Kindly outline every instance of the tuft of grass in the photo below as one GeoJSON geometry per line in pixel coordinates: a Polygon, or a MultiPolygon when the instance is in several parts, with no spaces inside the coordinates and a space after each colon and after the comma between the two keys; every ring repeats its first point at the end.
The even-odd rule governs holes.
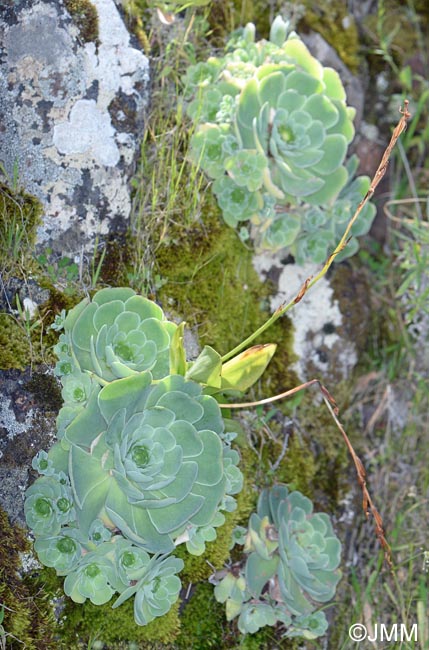
{"type": "Polygon", "coordinates": [[[35,243],[37,227],[41,224],[43,208],[39,201],[19,187],[17,179],[9,179],[4,176],[4,180],[0,180],[0,273],[4,286],[10,277],[25,277],[31,265],[31,257],[35,243]]]}
{"type": "MultiPolygon", "coordinates": [[[[134,289],[151,294],[163,285],[163,279],[153,267],[158,248],[171,241],[170,232],[171,228],[178,228],[184,232],[192,228],[201,218],[201,202],[208,186],[203,173],[187,158],[188,146],[192,133],[192,127],[184,112],[183,104],[177,99],[181,94],[181,78],[188,66],[196,60],[196,43],[205,31],[206,25],[203,19],[197,20],[194,13],[178,23],[167,44],[161,27],[155,28],[147,35],[154,53],[153,66],[154,70],[151,103],[147,118],[147,126],[142,144],[139,168],[133,181],[134,197],[130,233],[130,256],[128,272],[128,282],[134,289]]],[[[138,17],[138,0],[134,0],[127,5],[135,21],[138,17]]]]}
{"type": "Polygon", "coordinates": [[[164,245],[170,241],[169,231],[174,226],[178,226],[185,231],[190,229],[194,223],[200,220],[201,215],[200,204],[207,185],[203,175],[196,166],[187,160],[189,133],[184,131],[182,122],[186,120],[182,113],[182,106],[177,106],[174,114],[164,115],[162,104],[154,107],[142,144],[140,167],[134,182],[135,191],[131,233],[132,243],[132,257],[128,277],[131,287],[145,291],[151,288],[150,282],[155,281],[154,289],[162,287],[162,278],[153,272],[155,256],[160,246],[164,245]]]}

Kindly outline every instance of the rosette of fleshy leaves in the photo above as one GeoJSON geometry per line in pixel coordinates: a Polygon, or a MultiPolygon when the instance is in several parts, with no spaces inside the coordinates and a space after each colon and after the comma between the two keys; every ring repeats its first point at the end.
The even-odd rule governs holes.
{"type": "Polygon", "coordinates": [[[134,615],[137,624],[144,625],[168,612],[171,607],[177,600],[182,583],[176,574],[183,568],[183,560],[170,556],[150,556],[147,552],[118,536],[114,536],[110,542],[104,542],[81,557],[80,561],[68,574],[64,583],[64,592],[76,602],[83,603],[87,598],[97,605],[104,604],[110,600],[118,591],[120,595],[113,605],[114,609],[134,595],[134,615]]]}
{"type": "MultiPolygon", "coordinates": [[[[59,359],[55,372],[63,378],[63,383],[77,372],[89,372],[104,381],[111,381],[144,371],[149,369],[156,380],[170,374],[170,347],[177,325],[166,320],[162,310],[155,302],[136,294],[131,288],[106,288],[97,292],[91,300],[85,299],[68,312],[62,323],[64,331],[54,349],[59,359]]],[[[76,392],[71,385],[63,388],[67,393],[65,399],[76,392]]]]}
{"type": "MultiPolygon", "coordinates": [[[[109,528],[119,530],[124,537],[153,553],[164,553],[172,551],[178,538],[183,542],[187,529],[193,533],[210,526],[219,525],[216,515],[221,508],[230,509],[234,501],[232,495],[241,490],[241,473],[237,466],[239,456],[222,438],[224,426],[220,410],[214,398],[203,394],[199,385],[179,375],[169,376],[153,384],[150,372],[146,372],[112,382],[100,390],[92,393],[87,405],[65,429],[63,438],[49,451],[47,458],[57,471],[69,472],[77,523],[82,535],[87,536],[94,521],[99,519],[109,528]]],[[[42,481],[56,483],[53,477],[41,477],[30,489],[31,496],[42,481]]],[[[41,535],[43,526],[37,522],[36,515],[27,523],[41,535]]],[[[47,510],[46,498],[38,509],[47,510]]],[[[52,517],[47,511],[46,518],[52,517]]]]}
{"type": "MultiPolygon", "coordinates": [[[[249,232],[242,224],[248,221],[257,249],[284,250],[294,255],[300,263],[307,261],[322,262],[337,242],[336,234],[343,224],[343,210],[334,208],[336,200],[356,207],[355,194],[361,193],[360,200],[369,186],[369,180],[364,178],[352,183],[352,174],[345,163],[348,146],[354,135],[353,121],[355,109],[346,105],[346,94],[337,72],[320,64],[310,53],[296,33],[288,33],[288,25],[278,16],[271,26],[270,41],[254,42],[255,29],[252,24],[246,25],[240,37],[235,36],[228,45],[225,56],[191,66],[184,79],[185,96],[189,101],[187,112],[197,125],[191,141],[190,156],[214,181],[212,187],[226,223],[232,227],[241,226],[240,233],[249,232]]],[[[363,218],[365,232],[375,213],[374,207],[368,207],[363,218]]],[[[355,241],[341,253],[343,257],[355,253],[355,241]]]]}
{"type": "MultiPolygon", "coordinates": [[[[24,504],[24,512],[28,526],[32,529],[35,535],[57,535],[63,526],[75,521],[76,514],[73,495],[69,481],[64,473],[59,474],[49,471],[49,475],[42,476],[31,485],[26,492],[26,500],[24,504]]],[[[48,463],[47,467],[51,468],[54,466],[47,460],[42,460],[41,465],[48,463]]]]}
{"type": "Polygon", "coordinates": [[[213,397],[203,394],[200,385],[179,375],[169,376],[154,383],[149,371],[114,381],[92,392],[85,406],[65,428],[61,438],[48,452],[39,452],[32,465],[43,475],[27,490],[25,508],[27,522],[35,536],[35,549],[41,562],[65,576],[64,591],[78,603],[88,598],[95,604],[105,603],[118,591],[120,596],[114,607],[134,595],[135,620],[142,625],[166,613],[178,597],[180,581],[176,574],[183,566],[182,561],[167,555],[180,543],[186,542],[189,553],[202,554],[206,542],[216,538],[216,528],[224,523],[224,513],[235,509],[234,494],[240,491],[242,484],[238,453],[229,446],[220,409],[213,397]]]}
{"type": "Polygon", "coordinates": [[[318,607],[332,599],[341,576],[339,569],[341,545],[333,530],[329,517],[324,513],[313,513],[313,503],[298,491],[289,492],[287,486],[279,485],[269,490],[263,490],[259,498],[257,512],[251,515],[243,549],[248,555],[243,569],[227,573],[215,588],[215,596],[221,602],[226,602],[227,618],[231,619],[237,616],[239,629],[243,632],[253,632],[265,625],[272,625],[279,621],[284,624],[286,636],[303,636],[307,638],[314,638],[324,633],[327,627],[326,617],[322,611],[316,611],[318,607]]]}
{"type": "Polygon", "coordinates": [[[40,559],[44,564],[55,568],[58,575],[65,575],[64,592],[77,603],[82,603],[87,599],[97,606],[109,602],[115,593],[121,594],[112,607],[117,607],[134,595],[134,612],[136,624],[145,625],[155,618],[164,615],[177,600],[181,586],[180,578],[176,575],[183,567],[183,561],[173,556],[150,556],[146,551],[117,535],[110,537],[109,541],[101,541],[95,544],[84,538],[77,528],[64,529],[58,536],[37,538],[35,544],[35,549],[40,559]]]}
{"type": "MultiPolygon", "coordinates": [[[[353,177],[358,165],[358,160],[356,156],[352,156],[347,162],[346,167],[349,173],[349,180],[334,202],[326,206],[310,206],[302,216],[300,233],[290,247],[290,251],[298,264],[303,264],[309,259],[316,263],[323,263],[334,249],[343,235],[359,204],[370,188],[370,179],[366,176],[353,177]]],[[[376,210],[374,204],[366,203],[355,222],[351,228],[347,247],[336,256],[336,261],[340,261],[354,254],[359,248],[358,237],[367,233],[372,225],[376,210]]],[[[270,247],[274,249],[279,246],[269,231],[261,236],[270,239],[270,247]]],[[[281,228],[281,216],[279,216],[273,224],[274,231],[277,223],[281,228]]]]}
{"type": "Polygon", "coordinates": [[[63,404],[58,414],[56,421],[58,437],[62,437],[66,428],[71,422],[86,406],[91,396],[97,394],[101,388],[99,383],[87,372],[83,372],[75,367],[71,372],[61,376],[63,404]]]}

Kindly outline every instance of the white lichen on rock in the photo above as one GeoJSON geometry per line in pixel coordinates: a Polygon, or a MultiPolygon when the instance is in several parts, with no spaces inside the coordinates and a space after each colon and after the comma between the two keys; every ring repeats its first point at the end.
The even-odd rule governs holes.
{"type": "Polygon", "coordinates": [[[95,160],[108,167],[114,167],[119,161],[120,155],[118,147],[114,139],[115,132],[108,113],[100,111],[95,101],[83,99],[77,101],[72,107],[68,121],[54,125],[53,141],[59,152],[65,154],[84,154],[91,152],[95,160]]]}
{"type": "Polygon", "coordinates": [[[9,174],[13,175],[14,164],[18,166],[20,181],[27,191],[38,197],[45,207],[44,223],[38,234],[39,241],[61,251],[76,252],[83,246],[90,246],[96,235],[126,227],[131,207],[128,181],[133,171],[143,129],[148,77],[148,60],[142,52],[131,45],[130,37],[113,0],[91,0],[98,13],[99,34],[97,42],[82,43],[71,17],[60,0],[37,0],[33,3],[18,3],[7,12],[0,11],[0,39],[4,46],[4,55],[0,68],[0,107],[5,116],[4,127],[0,136],[0,158],[9,174]]]}
{"type": "MultiPolygon", "coordinates": [[[[298,358],[293,367],[300,378],[305,381],[314,377],[314,371],[320,371],[322,377],[333,376],[337,378],[347,377],[357,361],[357,354],[353,342],[339,335],[338,331],[343,323],[343,318],[338,302],[334,297],[334,291],[329,281],[324,276],[308,292],[288,313],[294,327],[294,351],[298,358]]],[[[297,296],[306,279],[317,274],[320,270],[320,266],[312,264],[300,266],[293,263],[282,264],[280,255],[261,254],[254,257],[254,266],[259,275],[264,280],[274,268],[277,278],[277,290],[269,302],[273,312],[282,304],[288,303],[297,296]]]]}

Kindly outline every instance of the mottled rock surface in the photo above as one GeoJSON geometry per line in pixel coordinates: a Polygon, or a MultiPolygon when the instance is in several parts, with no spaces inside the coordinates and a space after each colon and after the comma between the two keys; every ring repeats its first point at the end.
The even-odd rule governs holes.
{"type": "Polygon", "coordinates": [[[17,166],[21,185],[41,200],[45,210],[43,225],[38,231],[38,243],[52,247],[54,251],[79,252],[83,245],[88,249],[96,236],[126,228],[131,206],[128,182],[134,168],[144,125],[144,112],[148,79],[148,61],[141,51],[132,46],[131,39],[113,0],[92,0],[98,14],[98,36],[96,41],[83,42],[78,29],[62,0],[20,0],[0,5],[0,42],[2,46],[0,62],[0,111],[2,115],[0,133],[0,159],[9,175],[13,177],[13,168],[17,166]]]}
{"type": "MultiPolygon", "coordinates": [[[[334,293],[334,289],[330,281],[325,276],[314,285],[296,306],[287,312],[294,326],[294,351],[298,359],[293,368],[303,382],[316,377],[326,380],[337,381],[348,377],[358,360],[357,348],[352,332],[348,332],[344,322],[350,315],[345,315],[334,293]]],[[[288,303],[296,297],[307,278],[316,276],[322,266],[309,263],[301,267],[293,263],[284,263],[281,254],[270,255],[261,254],[254,257],[255,269],[263,280],[270,278],[276,284],[276,290],[271,300],[271,309],[273,313],[281,304],[288,303]]],[[[361,307],[357,305],[356,307],[364,317],[361,307]]]]}
{"type": "Polygon", "coordinates": [[[0,371],[0,505],[9,515],[11,521],[25,526],[23,507],[23,496],[32,474],[37,475],[31,468],[31,461],[40,449],[48,450],[54,442],[56,416],[61,405],[61,395],[56,379],[44,369],[31,373],[29,368],[24,373],[17,370],[0,371]]]}

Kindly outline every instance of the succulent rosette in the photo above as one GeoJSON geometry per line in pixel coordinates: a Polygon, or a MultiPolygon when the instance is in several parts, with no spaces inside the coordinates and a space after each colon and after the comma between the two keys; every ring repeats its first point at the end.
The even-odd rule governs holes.
{"type": "MultiPolygon", "coordinates": [[[[343,235],[347,225],[353,216],[359,204],[369,189],[370,180],[367,176],[354,177],[358,162],[357,156],[352,156],[346,165],[349,176],[346,186],[342,189],[334,203],[323,207],[311,206],[305,213],[301,223],[301,229],[290,247],[291,252],[298,264],[303,264],[308,258],[317,263],[323,263],[343,235]]],[[[345,249],[335,258],[340,261],[354,254],[359,248],[357,237],[364,235],[369,231],[375,215],[376,209],[374,205],[367,203],[360,212],[359,217],[352,227],[350,232],[351,236],[345,249]]]]}
{"type": "Polygon", "coordinates": [[[50,535],[54,536],[58,534],[62,526],[74,521],[75,517],[75,513],[73,496],[69,487],[61,483],[55,475],[43,476],[35,481],[26,492],[26,500],[24,506],[25,517],[28,525],[36,535],[50,535]]]}
{"type": "Polygon", "coordinates": [[[89,374],[81,372],[76,370],[62,378],[62,382],[63,386],[62,391],[62,396],[65,403],[70,405],[83,406],[86,404],[92,391],[96,385],[94,381],[89,374]]]}
{"type": "Polygon", "coordinates": [[[328,622],[323,611],[318,611],[310,614],[293,618],[293,626],[287,630],[285,636],[290,637],[303,637],[307,639],[314,639],[325,634],[328,628],[328,622]]]}
{"type": "Polygon", "coordinates": [[[247,543],[247,551],[251,551],[246,566],[246,578],[249,589],[256,597],[260,594],[262,587],[259,576],[262,566],[264,578],[276,575],[278,579],[270,587],[277,597],[291,613],[298,616],[311,613],[315,609],[314,602],[325,603],[333,598],[341,573],[338,569],[340,561],[341,545],[333,530],[328,516],[324,513],[313,513],[313,503],[298,491],[289,492],[287,486],[279,485],[269,490],[264,490],[259,497],[257,515],[252,515],[247,543]]]}
{"type": "MultiPolygon", "coordinates": [[[[257,78],[250,80],[239,96],[236,123],[237,130],[245,151],[256,151],[265,156],[267,169],[263,181],[264,190],[276,197],[283,204],[295,202],[305,198],[306,202],[317,205],[326,203],[335,198],[347,181],[347,171],[343,165],[348,145],[354,133],[351,117],[354,111],[345,107],[345,95],[339,79],[332,70],[328,86],[324,80],[324,73],[321,65],[317,75],[306,73],[304,67],[307,56],[312,58],[301,41],[292,38],[289,43],[294,46],[292,52],[300,56],[301,69],[272,71],[273,67],[270,63],[259,69],[257,78]]],[[[285,46],[286,57],[291,49],[285,46]]]]}
{"type": "Polygon", "coordinates": [[[36,539],[34,547],[41,562],[46,566],[55,568],[58,575],[64,575],[74,568],[78,563],[82,555],[82,547],[76,536],[76,530],[63,528],[60,535],[49,537],[41,537],[36,539]]]}
{"type": "MultiPolygon", "coordinates": [[[[160,307],[153,302],[137,294],[129,288],[106,288],[97,292],[91,301],[85,299],[70,311],[64,322],[64,333],[61,345],[68,342],[70,357],[60,358],[60,369],[73,361],[81,371],[89,371],[107,382],[146,370],[151,370],[154,378],[158,379],[169,374],[169,358],[171,338],[177,328],[175,324],[166,320],[160,307]]],[[[68,354],[66,350],[58,350],[63,354],[68,354]]],[[[72,367],[67,374],[74,372],[72,367]]]]}
{"type": "Polygon", "coordinates": [[[39,474],[49,476],[55,474],[55,469],[52,461],[48,456],[47,452],[41,449],[37,454],[32,461],[32,468],[39,472],[39,474]]]}
{"type": "MultiPolygon", "coordinates": [[[[343,211],[333,211],[337,198],[344,205],[344,197],[340,194],[352,178],[346,161],[347,149],[354,135],[353,121],[355,109],[347,105],[345,91],[338,73],[315,59],[296,33],[290,32],[287,24],[278,16],[271,27],[270,41],[255,42],[255,30],[252,24],[247,25],[240,36],[235,36],[227,46],[225,56],[191,67],[184,79],[186,97],[191,99],[187,111],[198,126],[191,140],[190,157],[215,181],[213,188],[226,223],[233,227],[246,220],[251,224],[251,234],[258,249],[289,249],[299,263],[324,261],[337,242],[336,238],[343,211]],[[314,206],[330,213],[324,222],[308,232],[304,223],[307,214],[314,206]],[[230,142],[229,150],[224,144],[228,138],[230,142]]],[[[362,217],[363,227],[356,235],[365,233],[374,218],[375,210],[371,209],[362,217]]],[[[358,242],[354,239],[341,257],[354,254],[358,242]]],[[[363,192],[366,181],[357,180],[353,189],[363,192]]]]}
{"type": "Polygon", "coordinates": [[[278,620],[275,609],[272,605],[260,602],[261,603],[246,603],[243,607],[238,620],[238,624],[239,630],[243,633],[255,633],[261,628],[267,625],[274,626],[278,620]]]}
{"type": "Polygon", "coordinates": [[[112,555],[113,543],[106,542],[97,546],[96,550],[86,553],[80,560],[79,564],[66,577],[64,583],[64,592],[77,603],[83,603],[88,597],[94,605],[100,605],[109,601],[115,592],[123,586],[118,577],[112,555]]]}
{"type": "Polygon", "coordinates": [[[244,543],[244,552],[248,555],[243,569],[234,573],[228,572],[215,587],[215,596],[218,601],[226,603],[226,610],[228,621],[238,616],[238,627],[244,633],[251,633],[263,626],[281,622],[286,629],[285,636],[301,636],[312,639],[325,633],[328,625],[323,611],[317,611],[318,604],[325,603],[333,598],[341,574],[339,568],[341,545],[333,530],[328,516],[324,513],[313,513],[313,503],[298,491],[291,492],[282,484],[269,489],[263,490],[258,501],[257,512],[251,515],[244,543]]]}
{"type": "Polygon", "coordinates": [[[134,614],[137,624],[146,625],[155,618],[162,616],[168,612],[173,604],[177,601],[181,587],[181,580],[176,574],[183,569],[184,564],[182,560],[172,556],[167,557],[153,558],[139,571],[139,577],[134,585],[124,591],[114,605],[116,607],[129,597],[135,594],[134,605],[134,614]]]}
{"type": "Polygon", "coordinates": [[[61,391],[64,403],[58,414],[56,421],[57,429],[57,435],[60,439],[63,436],[65,429],[78,414],[83,411],[92,395],[96,395],[100,391],[100,386],[90,375],[75,368],[72,372],[62,376],[61,380],[63,387],[61,391]]]}
{"type": "Polygon", "coordinates": [[[241,474],[236,465],[239,459],[238,454],[225,445],[220,436],[224,426],[219,407],[213,398],[203,394],[199,385],[178,375],[169,376],[154,384],[148,372],[113,382],[91,397],[87,406],[66,429],[60,447],[55,446],[49,454],[56,454],[55,462],[69,467],[79,525],[86,535],[92,522],[98,518],[110,528],[117,527],[125,537],[151,552],[170,552],[174,547],[174,543],[188,528],[210,526],[216,513],[241,485],[241,474]]]}

